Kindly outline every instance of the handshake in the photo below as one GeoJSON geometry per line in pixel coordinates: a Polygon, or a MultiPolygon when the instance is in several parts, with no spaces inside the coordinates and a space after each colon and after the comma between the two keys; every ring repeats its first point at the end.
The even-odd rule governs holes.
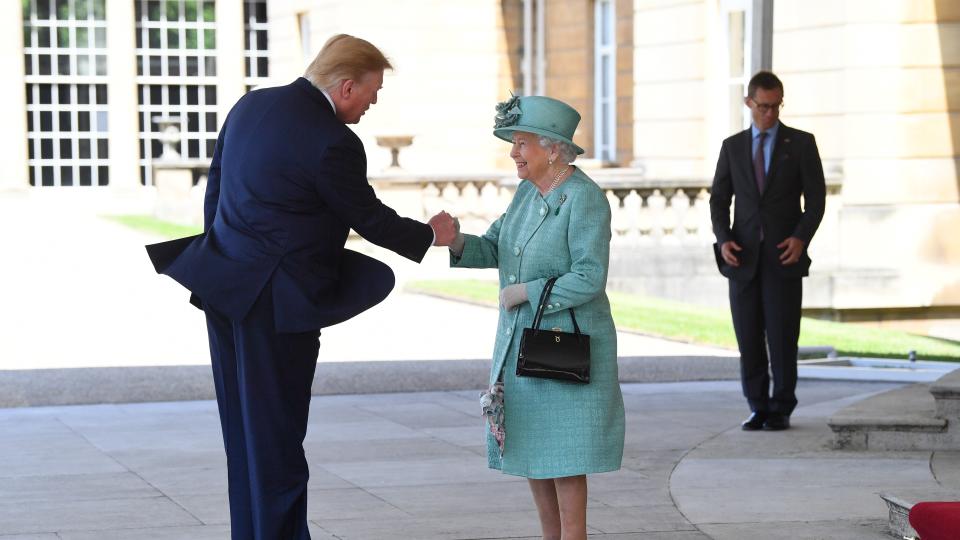
{"type": "MultiPolygon", "coordinates": [[[[459,220],[446,212],[442,211],[429,219],[428,223],[435,233],[434,246],[447,246],[457,258],[462,255],[465,242],[464,236],[460,231],[459,220]]],[[[515,283],[500,289],[499,302],[502,308],[507,311],[514,310],[520,305],[528,301],[528,297],[525,283],[515,283]]]]}
{"type": "Polygon", "coordinates": [[[464,243],[464,238],[461,232],[458,219],[452,216],[445,211],[441,211],[428,221],[428,225],[433,229],[435,236],[434,246],[445,246],[450,248],[453,252],[457,254],[461,253],[464,243]]]}

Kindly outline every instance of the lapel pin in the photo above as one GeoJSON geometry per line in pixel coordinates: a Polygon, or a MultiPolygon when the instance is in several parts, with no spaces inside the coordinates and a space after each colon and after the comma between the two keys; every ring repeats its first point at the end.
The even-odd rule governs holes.
{"type": "Polygon", "coordinates": [[[561,193],[558,204],[556,209],[555,210],[554,215],[557,216],[559,215],[560,206],[567,200],[567,197],[565,193],[561,193]]]}

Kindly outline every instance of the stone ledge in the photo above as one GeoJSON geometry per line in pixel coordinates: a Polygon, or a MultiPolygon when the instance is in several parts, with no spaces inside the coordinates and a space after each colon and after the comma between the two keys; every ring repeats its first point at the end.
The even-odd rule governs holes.
{"type": "Polygon", "coordinates": [[[960,369],[949,372],[935,382],[931,387],[931,392],[935,395],[939,394],[947,396],[954,395],[960,397],[960,369]]]}
{"type": "Polygon", "coordinates": [[[849,418],[865,418],[872,417],[878,420],[888,418],[921,416],[926,417],[932,417],[935,410],[935,403],[933,397],[930,393],[930,383],[919,383],[906,386],[878,394],[850,405],[840,410],[831,417],[830,422],[845,420],[849,418]]]}
{"type": "Polygon", "coordinates": [[[917,534],[910,524],[908,518],[910,509],[917,503],[925,501],[960,501],[960,490],[946,489],[916,489],[898,490],[894,492],[883,492],[878,494],[887,505],[889,514],[889,524],[891,532],[898,538],[916,538],[917,534]]]}
{"type": "MultiPolygon", "coordinates": [[[[150,366],[138,367],[86,368],[0,371],[0,407],[28,407],[104,403],[205,400],[215,399],[211,368],[207,366],[150,366]]],[[[411,361],[319,362],[312,388],[313,395],[470,390],[479,390],[487,384],[490,360],[421,360],[411,361]]],[[[663,356],[659,357],[621,357],[618,361],[620,382],[670,382],[716,380],[737,380],[739,376],[739,360],[734,357],[688,356],[663,356]]]]}
{"type": "Polygon", "coordinates": [[[834,434],[833,448],[849,450],[914,450],[949,449],[955,444],[957,436],[948,432],[949,421],[934,416],[935,403],[930,391],[930,384],[915,384],[879,394],[853,404],[839,411],[828,419],[828,425],[834,434]]]}
{"type": "Polygon", "coordinates": [[[852,415],[835,415],[828,420],[828,424],[834,431],[841,430],[862,430],[920,432],[943,432],[948,425],[945,419],[936,418],[920,415],[908,415],[888,417],[876,416],[859,417],[852,415]]]}
{"type": "Polygon", "coordinates": [[[931,386],[930,391],[936,402],[936,408],[935,415],[939,418],[944,418],[954,420],[960,420],[960,369],[942,377],[931,386]]]}

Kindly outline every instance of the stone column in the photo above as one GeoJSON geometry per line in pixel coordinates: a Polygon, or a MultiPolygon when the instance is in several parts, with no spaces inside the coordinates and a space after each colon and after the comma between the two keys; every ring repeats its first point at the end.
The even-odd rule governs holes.
{"type": "Polygon", "coordinates": [[[725,124],[718,129],[718,118],[726,120],[728,104],[726,100],[717,101],[712,97],[727,90],[718,83],[721,64],[712,57],[725,58],[728,45],[715,29],[719,11],[712,10],[716,2],[660,2],[645,0],[635,2],[633,37],[634,46],[633,71],[633,166],[642,169],[647,178],[691,178],[712,177],[719,142],[730,133],[725,124]]]}
{"type": "Polygon", "coordinates": [[[960,53],[954,45],[960,37],[960,4],[945,2],[848,2],[843,9],[815,12],[802,0],[778,0],[775,17],[777,30],[774,64],[786,87],[784,122],[815,133],[826,170],[842,175],[842,206],[838,219],[839,268],[832,285],[833,307],[840,310],[858,310],[863,318],[877,320],[895,319],[899,316],[889,308],[899,308],[913,318],[932,317],[960,319],[960,239],[954,231],[960,230],[960,86],[957,72],[960,67],[960,53]]]}
{"type": "Polygon", "coordinates": [[[0,103],[4,103],[4,129],[0,130],[0,163],[4,164],[3,173],[0,177],[0,191],[24,189],[29,186],[28,169],[26,110],[22,13],[22,2],[0,2],[0,21],[6,21],[4,25],[5,31],[0,34],[0,73],[6,74],[4,84],[0,86],[0,103]]]}
{"type": "Polygon", "coordinates": [[[129,0],[107,0],[106,5],[108,54],[107,59],[109,114],[109,184],[112,189],[124,191],[140,188],[138,106],[136,72],[136,22],[133,2],[129,0]]]}
{"type": "Polygon", "coordinates": [[[841,221],[843,267],[852,268],[885,269],[890,275],[875,283],[884,294],[868,299],[860,297],[838,298],[838,303],[872,304],[882,307],[929,307],[960,306],[960,239],[954,232],[960,230],[960,201],[958,168],[960,153],[960,91],[955,73],[960,65],[960,54],[948,45],[960,38],[960,27],[938,13],[933,3],[922,2],[910,9],[888,10],[872,14],[849,10],[843,41],[849,63],[843,73],[844,87],[840,97],[843,104],[844,182],[841,221]]]}

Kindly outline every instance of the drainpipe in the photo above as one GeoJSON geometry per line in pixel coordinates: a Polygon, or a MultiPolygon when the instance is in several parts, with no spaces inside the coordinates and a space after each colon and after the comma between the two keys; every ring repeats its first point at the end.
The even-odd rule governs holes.
{"type": "Polygon", "coordinates": [[[523,56],[522,63],[523,85],[522,91],[524,95],[531,95],[533,90],[533,58],[532,54],[533,44],[533,7],[532,0],[523,0],[523,56]]]}
{"type": "Polygon", "coordinates": [[[752,25],[751,66],[754,72],[761,70],[772,70],[773,9],[774,0],[752,0],[752,25]]]}
{"type": "Polygon", "coordinates": [[[539,95],[546,95],[545,69],[546,65],[545,52],[545,32],[546,28],[545,21],[545,0],[537,0],[537,45],[536,49],[537,53],[537,65],[536,72],[537,80],[536,93],[539,95]]]}

